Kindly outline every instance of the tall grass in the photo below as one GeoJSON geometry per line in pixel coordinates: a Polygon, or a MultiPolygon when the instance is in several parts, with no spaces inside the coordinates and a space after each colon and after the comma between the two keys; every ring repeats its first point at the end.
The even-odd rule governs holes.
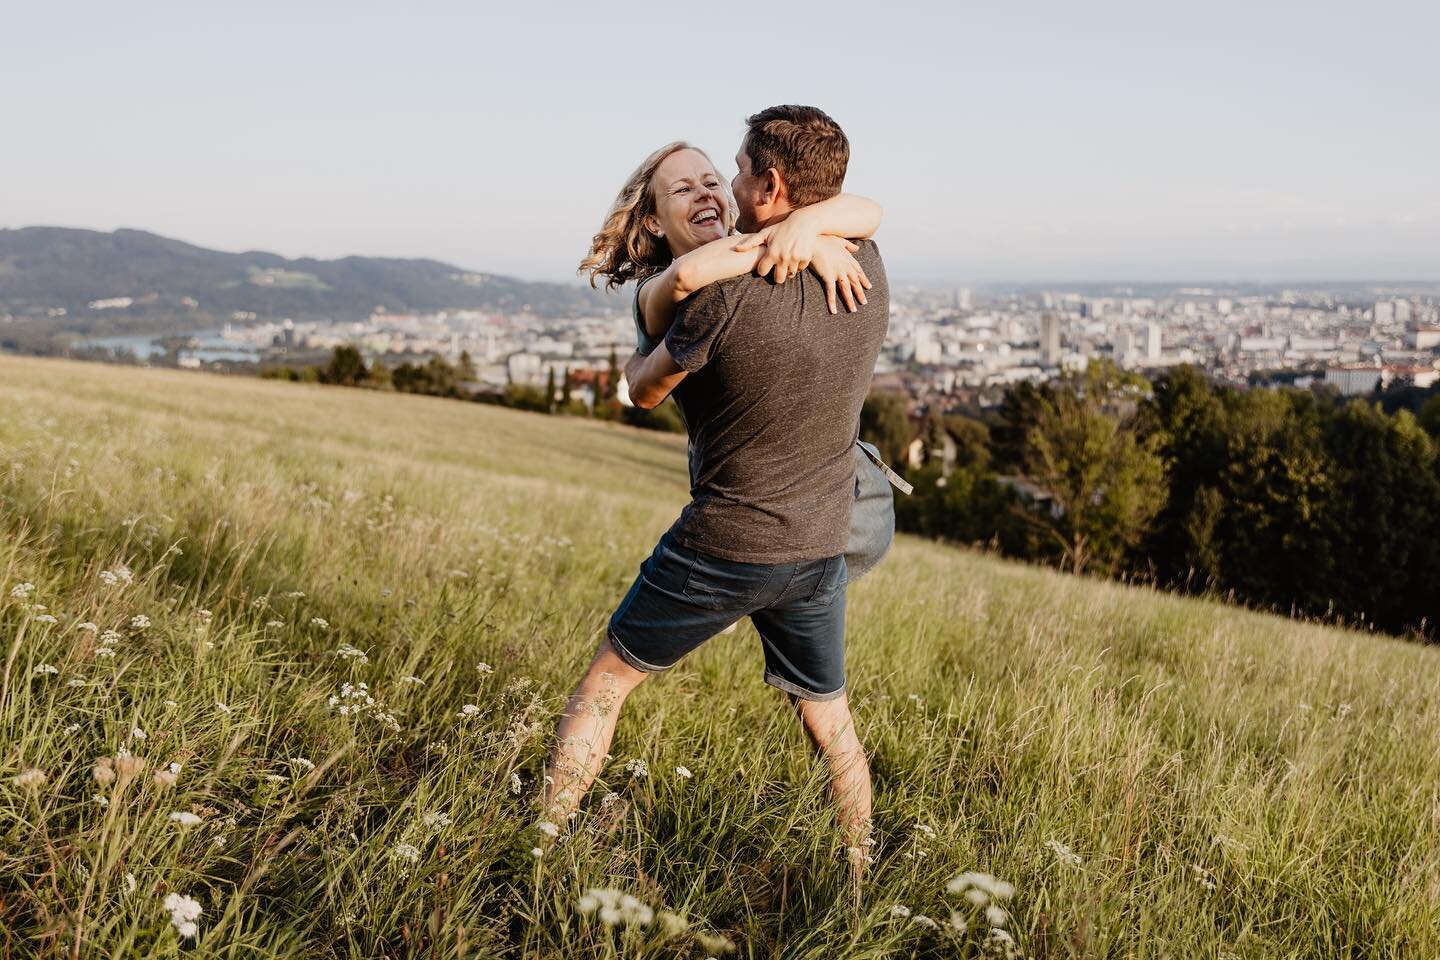
{"type": "Polygon", "coordinates": [[[849,689],[875,774],[878,843],[859,912],[853,908],[820,773],[782,696],[760,683],[761,657],[751,628],[720,637],[630,698],[606,772],[568,833],[551,845],[535,830],[534,792],[554,718],[636,568],[685,499],[683,439],[441,400],[164,372],[0,357],[0,720],[0,949],[13,956],[428,957],[847,957],[1024,955],[1039,957],[1435,957],[1440,948],[1440,650],[1015,565],[910,539],[850,593],[849,689]],[[650,924],[604,923],[588,889],[622,890],[654,910],[650,924]],[[1014,885],[990,917],[947,882],[971,870],[1014,885]]]}

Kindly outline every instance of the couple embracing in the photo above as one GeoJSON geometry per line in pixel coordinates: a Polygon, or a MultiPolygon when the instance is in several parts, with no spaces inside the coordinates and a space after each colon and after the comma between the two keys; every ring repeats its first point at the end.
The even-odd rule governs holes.
{"type": "Polygon", "coordinates": [[[739,171],[728,188],[705,153],[682,142],[652,153],[625,185],[581,268],[611,287],[638,280],[634,310],[639,346],[624,368],[631,402],[647,409],[673,396],[689,431],[691,500],[656,546],[609,621],[608,630],[560,720],[541,799],[546,819],[564,825],[602,768],[623,701],[639,684],[748,615],[756,628],[764,651],[764,681],[786,693],[827,768],[845,850],[858,872],[870,840],[871,787],[867,759],[852,719],[845,688],[844,643],[846,584],[883,555],[893,534],[893,504],[883,465],[857,440],[860,413],[888,324],[888,292],[883,264],[871,237],[882,214],[873,201],[841,193],[850,147],[840,126],[816,107],[776,106],[751,116],[735,161],[739,171]]]}

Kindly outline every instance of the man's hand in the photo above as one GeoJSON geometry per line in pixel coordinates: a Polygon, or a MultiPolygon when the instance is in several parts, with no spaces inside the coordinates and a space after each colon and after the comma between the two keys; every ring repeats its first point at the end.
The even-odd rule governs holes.
{"type": "Polygon", "coordinates": [[[638,408],[649,410],[659,405],[689,373],[674,362],[666,344],[662,342],[648,357],[636,351],[625,364],[625,372],[630,400],[638,408]]]}

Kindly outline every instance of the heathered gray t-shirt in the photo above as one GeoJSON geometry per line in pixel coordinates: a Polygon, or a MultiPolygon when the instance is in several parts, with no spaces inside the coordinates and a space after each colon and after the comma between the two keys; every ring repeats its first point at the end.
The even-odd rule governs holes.
{"type": "Polygon", "coordinates": [[[873,285],[858,311],[829,314],[822,283],[809,271],[781,285],[752,275],[710,284],[682,303],[664,342],[678,365],[690,372],[673,393],[684,414],[691,441],[692,499],[670,530],[678,541],[689,548],[733,561],[772,564],[842,555],[847,546],[855,473],[854,445],[860,412],[887,329],[889,310],[888,287],[883,264],[874,241],[862,241],[856,256],[873,285]]]}

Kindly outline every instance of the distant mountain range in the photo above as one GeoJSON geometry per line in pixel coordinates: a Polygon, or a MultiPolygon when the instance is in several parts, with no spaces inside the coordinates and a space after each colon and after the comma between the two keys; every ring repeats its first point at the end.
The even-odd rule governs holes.
{"type": "Polygon", "coordinates": [[[0,230],[0,315],[9,314],[13,322],[86,332],[104,329],[176,328],[191,320],[227,319],[236,312],[255,313],[259,318],[362,319],[378,307],[393,312],[475,309],[500,312],[530,311],[540,316],[562,316],[604,308],[606,296],[585,286],[534,282],[467,270],[433,260],[350,256],[339,260],[291,259],[265,252],[225,253],[137,230],[122,229],[109,233],[70,228],[30,227],[0,230]]]}

